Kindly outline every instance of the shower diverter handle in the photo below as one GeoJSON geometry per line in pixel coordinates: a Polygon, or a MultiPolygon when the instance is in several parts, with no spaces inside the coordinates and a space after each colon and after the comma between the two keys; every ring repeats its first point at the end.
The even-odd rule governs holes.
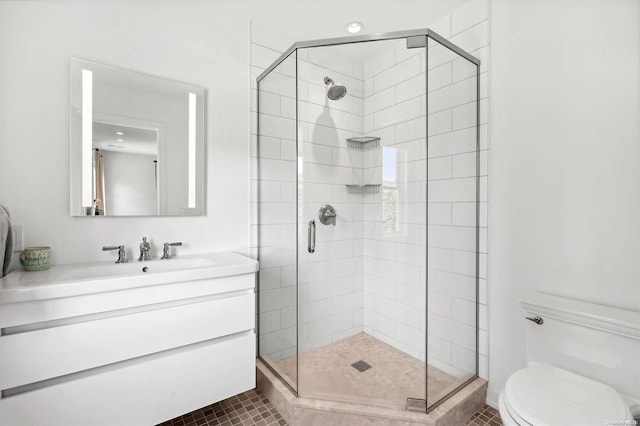
{"type": "Polygon", "coordinates": [[[335,208],[328,204],[324,205],[319,209],[318,214],[319,219],[322,224],[327,225],[332,224],[334,227],[336,224],[336,220],[337,214],[335,208]]]}

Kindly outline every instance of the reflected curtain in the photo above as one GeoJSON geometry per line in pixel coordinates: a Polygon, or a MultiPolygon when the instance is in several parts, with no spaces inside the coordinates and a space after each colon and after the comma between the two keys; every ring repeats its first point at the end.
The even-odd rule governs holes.
{"type": "Polygon", "coordinates": [[[94,215],[104,215],[104,210],[105,200],[104,193],[105,195],[104,186],[104,170],[103,157],[99,150],[95,148],[94,169],[95,177],[94,175],[95,188],[94,197],[95,211],[94,215]]]}

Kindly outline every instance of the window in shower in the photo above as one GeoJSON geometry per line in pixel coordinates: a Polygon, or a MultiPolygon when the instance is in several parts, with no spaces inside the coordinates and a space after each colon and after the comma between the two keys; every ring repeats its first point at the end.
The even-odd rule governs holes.
{"type": "Polygon", "coordinates": [[[383,147],[382,174],[382,197],[383,231],[387,234],[397,233],[399,230],[399,223],[398,219],[399,213],[399,205],[397,181],[397,162],[396,160],[397,152],[396,148],[390,147],[383,147]]]}

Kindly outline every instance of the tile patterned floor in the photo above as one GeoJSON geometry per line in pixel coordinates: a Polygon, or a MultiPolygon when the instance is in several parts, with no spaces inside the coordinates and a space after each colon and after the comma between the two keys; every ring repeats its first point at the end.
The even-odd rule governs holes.
{"type": "MultiPolygon", "coordinates": [[[[277,411],[258,388],[246,392],[165,422],[158,426],[286,426],[287,424],[277,411]]],[[[486,404],[466,422],[464,426],[501,426],[500,416],[496,410],[486,404]]]]}
{"type": "Polygon", "coordinates": [[[497,410],[487,405],[486,405],[473,415],[465,424],[465,426],[501,426],[502,424],[500,416],[497,410]]]}
{"type": "Polygon", "coordinates": [[[207,406],[184,415],[165,422],[158,426],[279,426],[284,426],[287,424],[277,411],[271,404],[260,390],[256,388],[211,405],[207,406]]]}

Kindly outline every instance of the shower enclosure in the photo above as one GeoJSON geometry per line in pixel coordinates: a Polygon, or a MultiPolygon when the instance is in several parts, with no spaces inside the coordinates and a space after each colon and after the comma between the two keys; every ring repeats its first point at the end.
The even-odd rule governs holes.
{"type": "Polygon", "coordinates": [[[258,136],[254,176],[254,242],[260,262],[258,301],[258,356],[299,397],[343,401],[428,412],[478,376],[479,60],[428,29],[296,43],[257,78],[258,136]]]}

